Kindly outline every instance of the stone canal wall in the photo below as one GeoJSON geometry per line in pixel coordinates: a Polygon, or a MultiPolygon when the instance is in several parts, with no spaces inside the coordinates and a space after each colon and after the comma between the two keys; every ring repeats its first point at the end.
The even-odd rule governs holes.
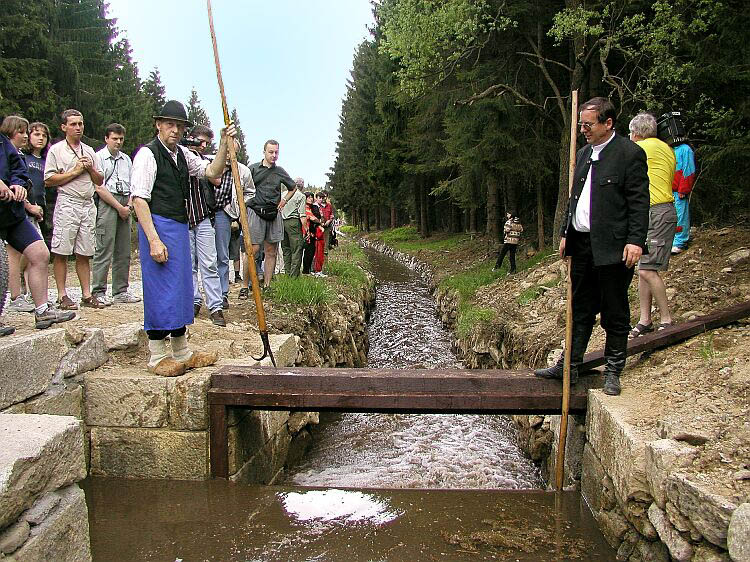
{"type": "Polygon", "coordinates": [[[87,509],[84,494],[78,484],[86,475],[83,426],[80,420],[70,416],[55,416],[32,414],[0,414],[0,559],[10,561],[31,561],[54,560],[80,562],[91,560],[87,509]]]}
{"type": "MultiPolygon", "coordinates": [[[[565,470],[568,488],[579,488],[607,540],[617,551],[617,559],[624,561],[750,561],[750,503],[736,504],[712,489],[710,477],[685,470],[697,454],[696,448],[688,442],[684,433],[666,425],[660,428],[658,438],[631,423],[627,404],[598,390],[591,390],[587,416],[569,416],[565,470]]],[[[546,355],[548,350],[537,341],[524,341],[509,327],[488,333],[476,332],[462,339],[454,332],[454,348],[469,368],[512,368],[522,365],[521,358],[537,352],[546,355]]],[[[560,416],[513,416],[521,449],[538,464],[547,480],[554,472],[560,421],[560,416]]],[[[388,255],[419,273],[433,288],[441,320],[450,330],[455,328],[459,301],[454,293],[435,287],[429,266],[381,244],[367,241],[363,243],[388,255]]],[[[535,284],[545,285],[545,276],[560,275],[548,269],[532,273],[535,284]]],[[[547,358],[555,362],[561,350],[557,349],[547,358]]]]}

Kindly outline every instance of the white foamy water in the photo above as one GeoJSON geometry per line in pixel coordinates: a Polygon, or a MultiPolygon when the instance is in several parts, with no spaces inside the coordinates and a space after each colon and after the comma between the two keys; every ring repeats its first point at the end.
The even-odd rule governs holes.
{"type": "MultiPolygon", "coordinates": [[[[316,435],[315,445],[302,464],[292,471],[286,482],[296,485],[330,487],[457,488],[493,488],[516,489],[543,488],[540,472],[519,450],[515,441],[515,431],[509,417],[468,415],[344,414],[324,426],[316,435]]],[[[425,285],[405,268],[388,258],[371,255],[379,281],[375,309],[369,329],[370,347],[368,366],[374,368],[461,368],[461,363],[452,352],[450,337],[437,320],[435,305],[425,285]]]]}

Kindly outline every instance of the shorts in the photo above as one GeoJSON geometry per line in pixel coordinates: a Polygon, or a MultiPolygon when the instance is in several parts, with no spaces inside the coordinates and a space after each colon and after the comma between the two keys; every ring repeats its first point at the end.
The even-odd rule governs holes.
{"type": "Polygon", "coordinates": [[[0,237],[8,243],[12,248],[20,253],[24,252],[26,248],[38,240],[42,240],[41,235],[28,218],[25,218],[21,221],[9,226],[3,226],[0,230],[0,237]]]}
{"type": "Polygon", "coordinates": [[[240,259],[240,248],[242,244],[242,232],[240,228],[236,229],[232,229],[230,232],[229,249],[229,254],[228,256],[230,260],[236,260],[240,259]]]}
{"type": "Polygon", "coordinates": [[[650,252],[642,256],[639,262],[639,269],[657,271],[667,271],[677,224],[677,217],[674,202],[658,204],[651,206],[649,212],[649,225],[646,243],[650,252]]]}
{"type": "Polygon", "coordinates": [[[60,193],[55,206],[53,221],[53,233],[51,243],[51,252],[60,255],[70,255],[74,253],[83,256],[93,256],[95,251],[95,228],[97,211],[93,201],[70,196],[60,193]]]}
{"type": "Polygon", "coordinates": [[[263,242],[271,244],[275,244],[282,241],[284,237],[284,233],[283,220],[280,212],[278,212],[276,218],[272,221],[267,221],[259,217],[252,209],[248,209],[248,219],[250,230],[251,239],[253,245],[259,245],[263,242]]]}

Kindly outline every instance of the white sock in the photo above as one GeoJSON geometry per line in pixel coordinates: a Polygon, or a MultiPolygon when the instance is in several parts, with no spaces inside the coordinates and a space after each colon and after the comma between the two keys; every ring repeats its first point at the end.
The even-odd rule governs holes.
{"type": "Polygon", "coordinates": [[[168,356],[166,345],[166,339],[159,340],[149,340],[148,342],[151,355],[148,364],[149,367],[155,367],[163,359],[167,358],[168,356]]]}
{"type": "Polygon", "coordinates": [[[35,310],[36,314],[40,314],[40,315],[45,313],[49,307],[47,302],[46,302],[41,305],[37,307],[35,307],[35,310]]]}
{"type": "Polygon", "coordinates": [[[189,349],[187,341],[187,335],[176,337],[171,337],[172,349],[174,359],[181,362],[184,362],[190,359],[192,355],[192,351],[189,349]]]}

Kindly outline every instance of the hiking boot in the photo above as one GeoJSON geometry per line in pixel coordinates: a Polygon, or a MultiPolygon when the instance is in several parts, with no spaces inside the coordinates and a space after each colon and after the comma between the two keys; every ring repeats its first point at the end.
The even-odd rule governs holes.
{"type": "Polygon", "coordinates": [[[239,300],[247,300],[249,297],[249,289],[244,287],[240,289],[238,297],[239,300]]]}
{"type": "Polygon", "coordinates": [[[605,374],[605,379],[603,387],[603,392],[608,395],[616,396],[620,395],[621,391],[620,379],[619,375],[613,374],[605,374]]]}
{"type": "MultiPolygon", "coordinates": [[[[579,375],[584,375],[589,372],[579,373],[579,366],[582,362],[593,328],[585,326],[574,326],[572,335],[571,348],[570,383],[571,385],[576,383],[579,375]]],[[[564,360],[564,353],[554,366],[544,369],[538,369],[533,372],[536,377],[559,380],[563,380],[564,360]]]]}
{"type": "Polygon", "coordinates": [[[113,297],[113,302],[117,304],[127,304],[138,303],[143,299],[126,291],[118,294],[113,297]]]}
{"type": "Polygon", "coordinates": [[[87,298],[82,298],[81,302],[81,306],[83,307],[97,309],[104,309],[107,305],[100,301],[97,295],[93,294],[87,298]]]}
{"type": "Polygon", "coordinates": [[[30,302],[26,299],[24,295],[20,295],[14,299],[9,299],[9,302],[5,310],[7,312],[23,312],[27,313],[34,312],[35,306],[30,302]]]}
{"type": "Polygon", "coordinates": [[[194,317],[198,317],[199,313],[201,309],[201,304],[199,303],[194,303],[194,317]]]}
{"type": "Polygon", "coordinates": [[[35,312],[35,327],[38,329],[47,329],[53,324],[69,321],[75,318],[75,312],[69,312],[58,310],[48,306],[47,310],[45,312],[40,314],[35,312]]]}
{"type": "Polygon", "coordinates": [[[224,310],[228,310],[230,307],[227,294],[226,296],[225,294],[222,299],[222,303],[221,308],[224,310]]]}
{"type": "Polygon", "coordinates": [[[219,309],[211,313],[210,317],[214,325],[222,327],[226,327],[226,322],[221,309],[219,309]]]}
{"type": "Polygon", "coordinates": [[[0,337],[1,337],[13,334],[15,331],[15,327],[7,325],[1,322],[0,323],[0,337]]]}

